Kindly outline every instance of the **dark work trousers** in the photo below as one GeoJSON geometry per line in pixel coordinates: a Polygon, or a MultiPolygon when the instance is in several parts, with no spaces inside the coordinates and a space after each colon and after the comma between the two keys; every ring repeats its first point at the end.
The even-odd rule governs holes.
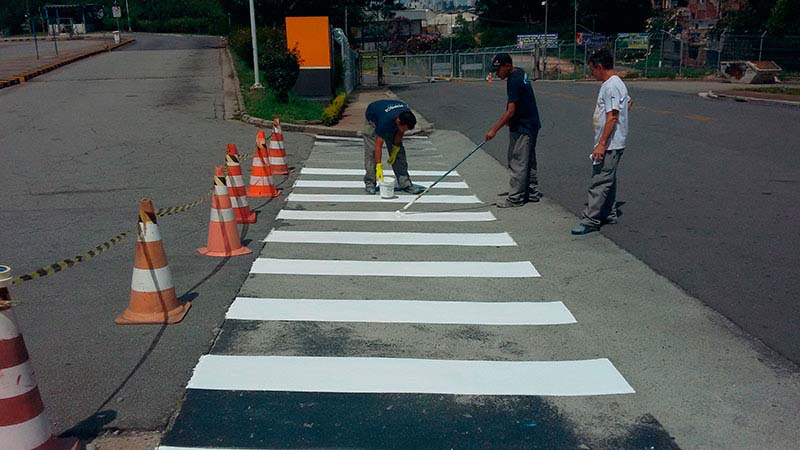
{"type": "MultiPolygon", "coordinates": [[[[375,125],[367,121],[364,129],[362,133],[364,142],[364,157],[366,173],[364,177],[365,187],[376,187],[376,176],[375,143],[376,139],[375,130],[375,125]]],[[[391,165],[396,181],[396,186],[400,189],[409,188],[412,184],[408,172],[408,165],[404,146],[401,142],[400,149],[392,166],[391,165]]],[[[385,141],[387,154],[390,154],[392,145],[391,141],[385,141]]],[[[390,176],[387,171],[385,166],[384,171],[385,176],[390,176]]]]}
{"type": "Polygon", "coordinates": [[[588,204],[582,213],[580,223],[585,226],[597,228],[610,219],[616,219],[616,201],[617,185],[616,174],[624,149],[606,151],[601,164],[592,164],[592,178],[588,193],[588,204]]]}
{"type": "Polygon", "coordinates": [[[538,132],[532,135],[524,134],[511,131],[508,152],[508,167],[510,171],[510,187],[508,196],[508,200],[514,203],[523,203],[528,201],[532,197],[539,197],[537,170],[536,149],[538,132]]]}

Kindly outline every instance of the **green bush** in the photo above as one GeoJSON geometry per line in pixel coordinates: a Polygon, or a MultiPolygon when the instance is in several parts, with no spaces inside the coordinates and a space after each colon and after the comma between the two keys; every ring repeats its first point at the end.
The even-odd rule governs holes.
{"type": "Polygon", "coordinates": [[[259,60],[259,66],[264,68],[264,80],[276,96],[277,100],[281,103],[287,103],[289,100],[288,92],[294,87],[299,75],[299,56],[297,50],[288,50],[285,47],[281,48],[276,48],[260,53],[259,60]]]}
{"type": "Polygon", "coordinates": [[[343,112],[346,105],[347,97],[346,93],[342,92],[334,98],[334,100],[327,106],[323,110],[321,119],[324,124],[330,126],[338,122],[343,112]]]}

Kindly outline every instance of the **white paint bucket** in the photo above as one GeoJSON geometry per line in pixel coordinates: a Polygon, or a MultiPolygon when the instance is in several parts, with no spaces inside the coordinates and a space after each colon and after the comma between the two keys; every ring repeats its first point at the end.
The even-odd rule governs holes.
{"type": "Polygon", "coordinates": [[[392,177],[384,177],[383,181],[379,182],[380,190],[380,195],[382,199],[390,199],[395,197],[394,191],[395,179],[392,177]]]}

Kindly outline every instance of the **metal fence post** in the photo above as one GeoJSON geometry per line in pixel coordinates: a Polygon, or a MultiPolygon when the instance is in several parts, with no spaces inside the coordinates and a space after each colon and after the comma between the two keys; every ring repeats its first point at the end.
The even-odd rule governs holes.
{"type": "Polygon", "coordinates": [[[561,57],[561,42],[557,42],[557,56],[558,56],[556,68],[557,74],[557,79],[561,80],[561,71],[560,67],[561,57]]]}
{"type": "Polygon", "coordinates": [[[680,42],[679,61],[679,70],[678,75],[683,77],[682,72],[683,63],[684,43],[683,37],[681,34],[680,38],[680,42]]]}

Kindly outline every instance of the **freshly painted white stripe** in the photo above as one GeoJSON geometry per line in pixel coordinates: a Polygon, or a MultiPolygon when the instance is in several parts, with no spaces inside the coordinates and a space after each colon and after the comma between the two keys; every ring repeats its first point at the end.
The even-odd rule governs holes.
{"type": "Polygon", "coordinates": [[[0,310],[0,340],[4,340],[16,338],[20,333],[16,323],[17,323],[14,309],[10,309],[0,310]]]}
{"type": "MultiPolygon", "coordinates": [[[[316,168],[304,167],[301,171],[302,174],[315,175],[365,175],[365,169],[350,169],[328,168],[316,168]]],[[[408,175],[415,176],[432,176],[441,177],[447,171],[410,170],[408,175]]],[[[454,176],[452,177],[460,176],[457,171],[453,171],[447,176],[454,176]]],[[[393,171],[384,171],[384,175],[393,174],[393,171]]]]}
{"type": "Polygon", "coordinates": [[[541,277],[531,262],[527,261],[511,262],[474,262],[452,261],[384,261],[350,260],[275,259],[271,258],[259,258],[254,261],[250,273],[263,274],[316,275],[408,277],[455,277],[478,278],[506,278],[541,277]]]}
{"type": "MultiPolygon", "coordinates": [[[[311,188],[364,188],[364,181],[346,180],[297,180],[294,185],[294,187],[311,188]]],[[[433,189],[468,189],[469,187],[467,183],[461,181],[459,182],[439,182],[433,189]]],[[[426,182],[416,182],[414,183],[427,188],[434,182],[428,181],[426,182]]]]}
{"type": "Polygon", "coordinates": [[[151,223],[140,223],[138,224],[140,232],[138,237],[137,235],[137,240],[140,242],[153,242],[160,241],[161,237],[159,229],[157,224],[151,223]]]}
{"type": "Polygon", "coordinates": [[[277,218],[285,220],[307,220],[330,221],[365,221],[388,222],[480,222],[495,221],[496,217],[490,212],[406,212],[399,215],[393,212],[349,211],[324,211],[290,210],[284,210],[279,211],[277,218]]]}
{"type": "Polygon", "coordinates": [[[174,287],[172,276],[168,265],[164,267],[150,270],[134,268],[132,278],[131,289],[140,292],[156,292],[165,290],[174,287]]]}
{"type": "Polygon", "coordinates": [[[0,442],[3,450],[28,450],[36,448],[45,443],[52,435],[52,431],[50,422],[46,414],[43,413],[35,418],[19,424],[0,427],[0,442]]]}
{"type": "Polygon", "coordinates": [[[284,299],[237,297],[226,314],[226,319],[261,321],[303,321],[348,322],[413,323],[440,324],[515,325],[551,325],[576,323],[576,320],[562,302],[474,302],[440,301],[363,300],[284,299]]]}
{"type": "Polygon", "coordinates": [[[37,385],[34,375],[34,371],[29,359],[23,363],[0,371],[0,399],[8,399],[22,395],[34,389],[37,385]]]}
{"type": "MultiPolygon", "coordinates": [[[[407,203],[413,200],[417,196],[413,195],[398,195],[389,199],[384,199],[377,195],[358,194],[354,195],[318,194],[303,194],[291,193],[288,197],[288,201],[293,202],[314,202],[337,203],[407,203]]],[[[419,204],[425,203],[432,204],[463,204],[482,203],[478,197],[474,195],[427,195],[420,198],[417,202],[419,204]]]]}
{"type": "Polygon", "coordinates": [[[362,232],[294,231],[272,230],[263,242],[294,243],[336,244],[373,245],[420,245],[429,246],[433,245],[450,246],[513,246],[517,245],[508,233],[424,233],[402,232],[362,232]]]}
{"type": "Polygon", "coordinates": [[[331,141],[329,140],[340,141],[363,142],[363,138],[343,137],[335,136],[315,135],[315,139],[320,140],[326,140],[331,141]]]}
{"type": "Polygon", "coordinates": [[[608,359],[568,361],[477,361],[392,358],[206,355],[201,357],[188,384],[189,389],[244,391],[336,392],[343,393],[421,393],[467,395],[512,395],[569,396],[623,394],[635,392],[608,359]]]}
{"type": "Polygon", "coordinates": [[[230,222],[235,220],[234,215],[232,209],[219,209],[211,208],[210,217],[210,221],[215,222],[230,222]]]}

